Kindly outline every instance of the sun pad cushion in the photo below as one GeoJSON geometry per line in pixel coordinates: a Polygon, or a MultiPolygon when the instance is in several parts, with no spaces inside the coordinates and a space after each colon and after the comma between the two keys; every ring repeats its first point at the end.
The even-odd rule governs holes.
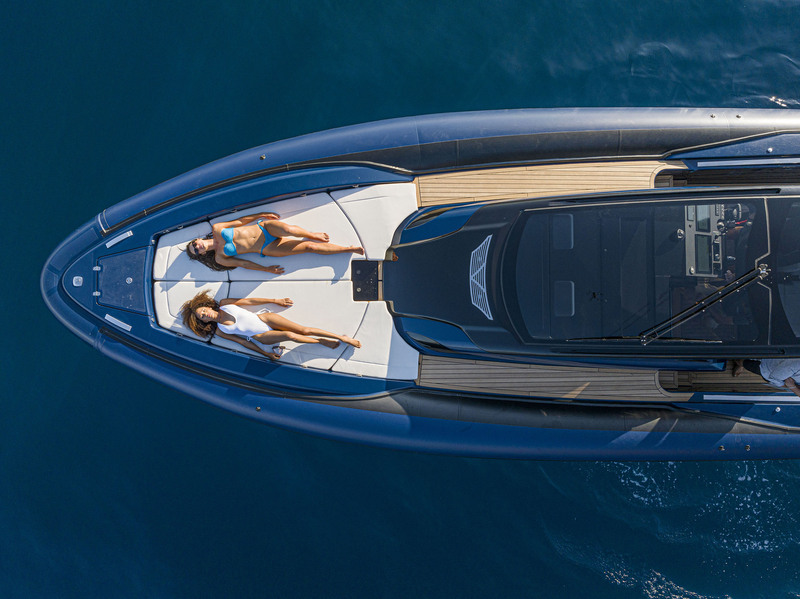
{"type": "Polygon", "coordinates": [[[207,222],[203,222],[163,235],[158,241],[153,268],[153,279],[158,280],[168,280],[172,281],[185,280],[214,281],[228,281],[228,271],[214,271],[199,262],[191,260],[186,254],[185,249],[188,242],[194,239],[203,237],[211,232],[211,225],[207,222]]]}
{"type": "MultiPolygon", "coordinates": [[[[299,282],[287,281],[281,282],[271,281],[258,283],[244,282],[235,282],[231,284],[229,292],[231,298],[254,297],[274,299],[288,297],[294,301],[294,305],[286,308],[271,304],[249,307],[253,312],[266,308],[298,324],[355,337],[366,309],[366,304],[352,301],[352,286],[350,282],[310,281],[299,282]]],[[[286,347],[282,362],[298,364],[327,369],[331,367],[347,346],[342,344],[334,350],[319,344],[300,344],[287,341],[280,344],[286,347]]],[[[237,343],[215,336],[211,342],[217,345],[256,354],[253,350],[249,350],[237,343]]]]}
{"type": "MultiPolygon", "coordinates": [[[[234,213],[212,220],[211,224],[230,221],[245,216],[262,212],[276,212],[285,223],[299,226],[311,232],[327,232],[331,243],[343,246],[360,246],[361,242],[352,225],[341,209],[327,193],[321,193],[265,204],[254,208],[234,213]]],[[[266,278],[273,280],[342,280],[350,278],[350,260],[357,254],[349,253],[326,255],[308,253],[282,257],[261,256],[257,253],[247,253],[239,257],[264,265],[279,265],[285,268],[285,274],[275,275],[251,269],[239,268],[231,272],[231,280],[262,281],[266,278]]]]}
{"type": "Polygon", "coordinates": [[[378,185],[362,188],[334,191],[331,195],[353,225],[360,237],[368,259],[373,260],[383,260],[397,226],[409,215],[417,210],[416,184],[412,183],[399,183],[395,184],[378,185]]]}
{"type": "Polygon", "coordinates": [[[157,320],[159,326],[196,339],[201,339],[183,324],[180,312],[182,305],[200,292],[209,291],[212,297],[218,301],[227,297],[229,292],[229,283],[221,282],[179,281],[175,282],[165,281],[156,281],[154,285],[154,303],[157,320]]]}
{"type": "MultiPolygon", "coordinates": [[[[216,299],[250,297],[280,298],[290,297],[295,305],[285,308],[272,304],[250,307],[255,313],[264,307],[299,324],[323,329],[359,339],[364,345],[359,349],[343,344],[333,350],[320,344],[280,343],[287,348],[281,362],[363,376],[413,380],[417,375],[418,354],[397,333],[384,302],[353,302],[350,278],[350,260],[362,257],[351,253],[331,255],[305,254],[280,258],[261,257],[256,254],[245,254],[245,258],[265,264],[281,264],[287,272],[279,275],[242,268],[221,272],[212,270],[188,258],[185,253],[186,242],[211,232],[211,223],[204,222],[166,234],[159,239],[153,268],[155,312],[159,326],[195,338],[199,338],[183,325],[179,313],[181,305],[199,292],[208,289],[216,299]]],[[[412,184],[400,183],[333,192],[332,196],[322,193],[262,204],[254,208],[225,215],[210,222],[224,222],[258,212],[276,212],[286,222],[300,226],[310,231],[326,231],[332,242],[341,245],[363,245],[369,259],[383,259],[395,229],[405,217],[416,209],[416,187],[412,184]]],[[[237,343],[214,335],[211,344],[248,354],[264,356],[237,343]]]]}
{"type": "Polygon", "coordinates": [[[357,333],[357,338],[362,344],[361,348],[347,347],[340,358],[335,362],[332,371],[381,378],[412,380],[418,377],[418,352],[408,345],[396,331],[390,314],[384,302],[369,302],[363,319],[357,333]]]}

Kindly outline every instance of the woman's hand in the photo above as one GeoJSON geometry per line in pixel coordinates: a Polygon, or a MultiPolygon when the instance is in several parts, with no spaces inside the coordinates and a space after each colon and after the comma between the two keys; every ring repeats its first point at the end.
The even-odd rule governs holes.
{"type": "Polygon", "coordinates": [[[258,218],[261,218],[269,220],[279,220],[280,216],[276,213],[272,212],[269,212],[265,213],[261,213],[258,218]]]}
{"type": "Polygon", "coordinates": [[[790,390],[796,395],[800,397],[800,389],[797,384],[795,380],[791,377],[784,380],[784,386],[790,390]]]}
{"type": "Polygon", "coordinates": [[[264,271],[276,274],[282,274],[286,271],[285,270],[284,268],[278,265],[271,265],[263,268],[264,271]]]}
{"type": "Polygon", "coordinates": [[[280,298],[272,300],[272,304],[273,303],[280,306],[288,307],[293,305],[293,301],[289,298],[280,298]]]}

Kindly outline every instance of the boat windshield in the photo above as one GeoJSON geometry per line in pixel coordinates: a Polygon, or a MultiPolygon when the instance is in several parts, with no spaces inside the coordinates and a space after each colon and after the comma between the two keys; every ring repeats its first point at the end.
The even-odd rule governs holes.
{"type": "Polygon", "coordinates": [[[644,334],[674,319],[654,343],[661,344],[684,340],[715,344],[762,345],[773,343],[796,343],[800,328],[800,202],[789,198],[746,197],[729,200],[623,201],[598,205],[541,208],[523,211],[512,228],[504,252],[501,287],[510,322],[517,323],[516,332],[527,343],[592,340],[639,340],[644,334]],[[712,297],[707,308],[688,318],[681,316],[686,310],[712,297]],[[747,275],[766,264],[773,276],[756,278],[747,275]],[[748,281],[741,290],[728,293],[731,282],[748,281]],[[779,293],[772,293],[775,280],[780,281],[779,293]]]}

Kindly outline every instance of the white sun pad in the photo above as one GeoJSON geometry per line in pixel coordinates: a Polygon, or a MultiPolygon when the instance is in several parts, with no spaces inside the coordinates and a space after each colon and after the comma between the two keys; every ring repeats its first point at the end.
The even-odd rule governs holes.
{"type": "Polygon", "coordinates": [[[392,319],[384,302],[369,302],[362,322],[356,334],[358,339],[362,344],[361,348],[347,347],[331,370],[338,372],[380,378],[413,380],[418,376],[418,352],[408,345],[396,331],[392,319]]]}
{"type": "MultiPolygon", "coordinates": [[[[361,376],[400,379],[416,379],[418,354],[398,336],[384,302],[353,302],[350,263],[356,254],[319,255],[307,254],[278,258],[261,257],[256,254],[245,254],[245,258],[268,264],[279,264],[286,268],[286,274],[278,275],[241,268],[221,272],[211,270],[185,256],[186,242],[211,232],[211,224],[204,222],[166,234],[159,239],[153,268],[155,313],[159,326],[197,339],[183,324],[179,316],[180,306],[198,292],[208,289],[216,299],[248,297],[291,298],[295,304],[288,308],[270,304],[249,308],[255,311],[266,308],[300,324],[350,336],[362,341],[362,349],[342,344],[334,350],[319,344],[281,343],[287,348],[281,362],[361,376]]],[[[363,245],[370,259],[383,259],[396,228],[405,217],[416,209],[416,193],[414,184],[400,183],[333,192],[336,202],[328,194],[320,193],[264,204],[254,208],[225,215],[211,223],[227,221],[258,212],[277,212],[284,221],[312,231],[326,231],[333,242],[342,245],[363,245]]],[[[214,336],[212,344],[252,355],[263,356],[235,342],[214,336]]]]}
{"type": "Polygon", "coordinates": [[[211,232],[211,225],[207,222],[202,222],[164,235],[159,239],[155,255],[153,269],[153,279],[158,280],[176,281],[181,280],[210,281],[228,281],[228,272],[211,270],[201,263],[190,259],[185,251],[188,242],[197,238],[202,238],[211,232]]]}
{"type": "MultiPolygon", "coordinates": [[[[229,297],[233,298],[254,297],[272,299],[288,297],[294,301],[294,305],[286,308],[272,304],[267,304],[250,307],[253,312],[266,308],[296,323],[354,337],[357,333],[366,309],[366,303],[352,301],[352,286],[350,282],[310,281],[296,282],[290,281],[278,282],[235,282],[230,284],[229,297]]],[[[329,369],[348,346],[342,344],[333,350],[321,344],[300,344],[287,341],[280,344],[287,347],[281,360],[286,363],[299,364],[320,368],[329,369]]],[[[238,343],[215,336],[212,341],[213,344],[251,353],[258,353],[252,350],[248,350],[238,343]]]]}
{"type": "MultiPolygon", "coordinates": [[[[255,208],[229,214],[210,221],[212,225],[221,222],[231,221],[244,216],[264,212],[276,212],[285,223],[299,226],[311,232],[328,232],[330,242],[342,246],[357,246],[361,245],[358,235],[344,213],[328,194],[320,193],[262,205],[255,208]]],[[[307,253],[278,258],[266,256],[261,256],[257,253],[249,253],[238,256],[263,265],[281,265],[286,271],[281,275],[275,275],[251,269],[239,268],[231,272],[231,280],[262,281],[266,278],[270,280],[343,280],[350,278],[350,260],[358,254],[348,253],[325,255],[307,253]]]]}
{"type": "Polygon", "coordinates": [[[159,326],[196,339],[202,339],[183,324],[180,312],[182,305],[200,292],[209,291],[211,296],[218,301],[227,297],[229,292],[229,283],[221,282],[179,281],[175,282],[165,281],[155,281],[154,286],[154,303],[157,320],[159,326]]]}
{"type": "Polygon", "coordinates": [[[328,194],[321,193],[261,205],[251,209],[228,214],[208,222],[199,223],[164,235],[158,241],[153,269],[153,279],[158,280],[193,280],[216,281],[239,280],[260,281],[266,279],[293,280],[345,280],[350,278],[350,260],[358,254],[346,253],[329,255],[301,254],[281,258],[264,256],[254,253],[241,254],[239,257],[264,265],[280,265],[286,270],[282,276],[240,267],[231,271],[214,271],[187,256],[185,250],[187,243],[193,239],[203,237],[211,232],[211,225],[236,219],[242,216],[263,212],[277,212],[284,222],[302,227],[312,232],[327,232],[332,243],[344,246],[360,246],[361,242],[352,225],[341,209],[328,194]]]}
{"type": "Polygon", "coordinates": [[[373,260],[383,260],[387,249],[391,244],[393,235],[399,224],[409,215],[417,210],[416,184],[412,183],[398,183],[396,184],[375,185],[369,187],[335,191],[330,194],[347,216],[360,237],[368,259],[373,260]]]}

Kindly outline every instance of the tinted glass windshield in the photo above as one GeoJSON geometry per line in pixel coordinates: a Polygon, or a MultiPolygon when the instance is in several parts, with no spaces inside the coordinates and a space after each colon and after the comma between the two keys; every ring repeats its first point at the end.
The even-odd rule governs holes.
{"type": "MultiPolygon", "coordinates": [[[[749,198],[738,201],[704,201],[636,202],[524,211],[517,221],[507,243],[502,286],[511,321],[525,324],[517,332],[530,341],[612,338],[637,338],[645,331],[673,317],[754,269],[768,254],[769,213],[762,198],[749,198]]],[[[768,343],[770,323],[770,287],[757,281],[666,333],[661,341],[675,339],[752,344],[768,343]]],[[[800,254],[795,263],[796,291],[800,296],[800,254]]],[[[800,308],[795,321],[800,331],[800,308]]]]}
{"type": "Polygon", "coordinates": [[[780,236],[777,241],[776,276],[780,302],[788,322],[788,327],[794,337],[800,337],[800,201],[791,203],[785,215],[781,214],[780,236]]]}

